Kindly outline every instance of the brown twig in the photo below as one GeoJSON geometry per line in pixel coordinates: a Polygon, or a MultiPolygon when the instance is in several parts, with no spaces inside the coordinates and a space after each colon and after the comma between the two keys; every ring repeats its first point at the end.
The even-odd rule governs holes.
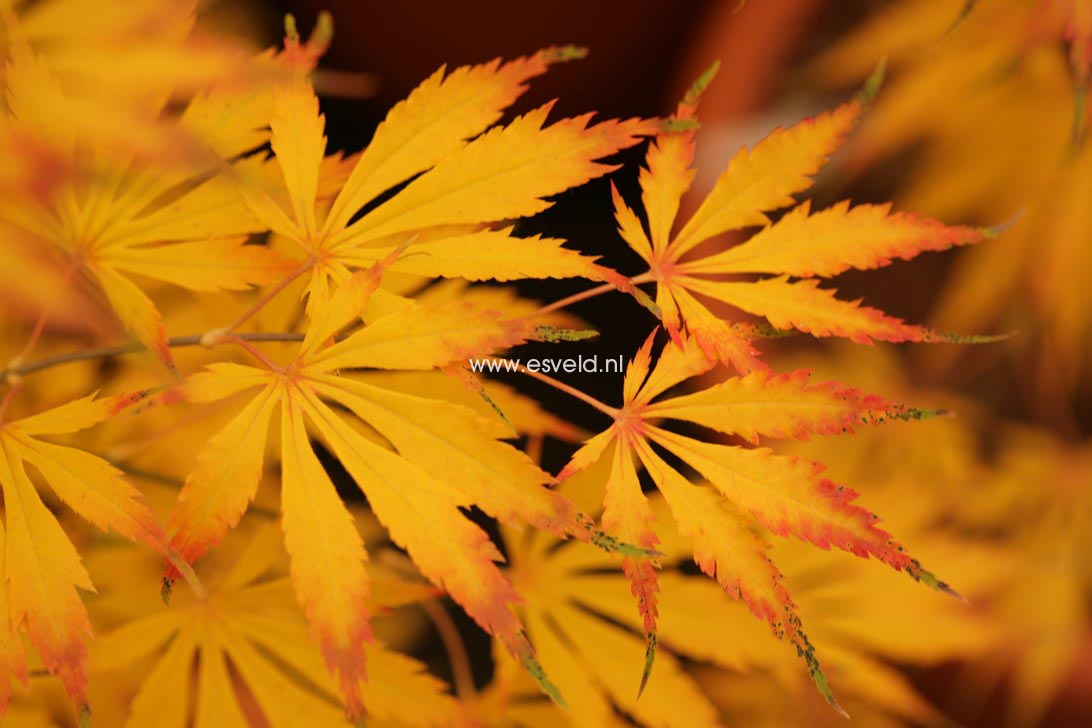
{"type": "MultiPolygon", "coordinates": [[[[114,346],[89,349],[48,357],[31,362],[10,367],[0,372],[0,379],[12,376],[22,376],[71,362],[112,357],[143,352],[147,350],[143,344],[134,343],[114,346]]],[[[233,338],[248,342],[298,342],[303,340],[303,334],[288,332],[250,332],[236,334],[225,338],[224,343],[236,343],[229,340],[233,338]]],[[[207,334],[195,334],[169,338],[167,344],[169,348],[176,348],[202,345],[207,334]]]]}
{"type": "Polygon", "coordinates": [[[614,419],[618,418],[621,414],[620,410],[605,404],[587,394],[549,376],[522,366],[517,370],[526,375],[543,382],[554,388],[582,401],[614,419]]]}
{"type": "MultiPolygon", "coordinates": [[[[614,284],[606,283],[601,285],[572,295],[545,305],[532,314],[527,318],[535,318],[562,309],[579,302],[618,290],[614,284]]],[[[636,285],[649,282],[654,280],[650,271],[630,279],[630,282],[636,285]]]]}

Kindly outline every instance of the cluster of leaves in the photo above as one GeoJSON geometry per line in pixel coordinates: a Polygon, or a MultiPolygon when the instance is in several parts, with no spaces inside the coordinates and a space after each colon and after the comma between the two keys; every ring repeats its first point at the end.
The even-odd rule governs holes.
{"type": "MultiPolygon", "coordinates": [[[[1048,724],[1060,718],[1046,716],[1065,691],[1088,645],[1089,616],[1087,555],[1090,467],[1088,442],[1066,441],[1042,426],[1002,422],[986,408],[941,391],[926,392],[911,385],[909,372],[892,357],[843,351],[816,363],[820,370],[886,386],[899,395],[944,402],[973,417],[938,419],[926,427],[895,425],[897,437],[881,437],[881,432],[863,433],[851,447],[834,448],[818,440],[796,447],[794,453],[822,458],[844,477],[867,483],[905,532],[917,535],[929,559],[942,559],[946,570],[971,600],[974,609],[961,611],[958,627],[933,610],[927,620],[938,628],[929,641],[913,640],[912,649],[884,650],[898,662],[926,665],[937,660],[937,652],[963,639],[976,644],[957,651],[966,663],[943,700],[953,715],[968,722],[988,714],[988,721],[1013,725],[1048,724]]],[[[940,723],[938,718],[906,710],[915,703],[901,700],[901,706],[873,699],[872,703],[921,723],[940,723]]],[[[870,633],[868,643],[878,645],[912,629],[895,627],[870,633]]],[[[912,608],[922,614],[929,606],[915,603],[912,608]]]]}
{"type": "Polygon", "coordinates": [[[857,167],[915,145],[915,153],[899,201],[929,214],[990,221],[1012,220],[1012,228],[994,244],[965,251],[943,291],[936,316],[940,325],[977,328],[998,326],[1023,332],[1020,339],[1034,363],[1041,365],[1040,394],[1064,398],[1088,373],[1092,310],[1081,285],[1092,265],[1086,240],[1092,227],[1087,203],[1092,172],[1092,150],[1087,142],[1089,121],[1086,100],[1092,63],[1092,9],[1082,0],[1004,0],[984,2],[904,0],[889,4],[819,56],[814,71],[831,84],[854,84],[869,73],[878,54],[888,58],[892,79],[855,141],[852,158],[857,167]],[[1060,381],[1061,392],[1051,392],[1047,381],[1060,381]]]}
{"type": "MultiPolygon", "coordinates": [[[[865,426],[935,417],[942,411],[908,406],[797,370],[774,372],[755,343],[790,330],[862,343],[967,341],[834,296],[824,279],[994,237],[992,229],[952,226],[878,205],[837,204],[817,212],[797,200],[864,113],[879,83],[874,78],[850,101],[741,149],[687,222],[675,220],[691,181],[698,103],[716,68],[697,81],[670,119],[594,121],[591,114],[549,122],[550,104],[501,122],[533,78],[585,51],[561,46],[511,61],[437,71],[390,111],[362,153],[329,151],[312,74],[333,32],[327,17],[304,42],[289,17],[283,51],[247,54],[230,45],[195,43],[192,4],[163,17],[162,38],[105,12],[87,29],[67,26],[90,2],[55,0],[3,12],[6,100],[0,141],[15,162],[4,168],[0,232],[17,277],[41,276],[35,287],[2,278],[8,356],[0,414],[0,483],[5,503],[0,553],[0,704],[37,669],[57,677],[83,720],[90,718],[88,642],[92,623],[112,629],[92,647],[94,673],[129,672],[128,724],[300,724],[363,717],[415,726],[491,719],[491,694],[458,704],[415,662],[377,640],[375,617],[445,594],[499,644],[497,685],[529,678],[557,703],[604,724],[616,705],[649,724],[669,722],[680,701],[696,707],[687,725],[716,724],[716,709],[674,659],[652,675],[660,629],[677,652],[726,667],[734,660],[704,637],[722,606],[737,598],[799,657],[820,694],[840,711],[768,538],[769,534],[878,560],[935,590],[955,595],[813,459],[772,452],[765,441],[847,433],[865,426]],[[617,408],[530,371],[610,417],[608,429],[587,439],[556,478],[509,441],[513,434],[576,440],[579,434],[513,390],[475,379],[466,363],[533,341],[561,342],[586,336],[562,310],[572,300],[613,290],[647,309],[648,340],[629,363],[617,408]],[[619,236],[648,263],[648,271],[629,278],[553,238],[516,236],[512,222],[550,208],[551,197],[616,170],[606,159],[651,137],[639,180],[645,221],[614,191],[619,236]],[[539,307],[506,289],[468,285],[530,278],[582,278],[602,284],[579,296],[539,307]],[[485,529],[466,514],[472,507],[500,525],[511,566],[485,529]],[[336,463],[364,498],[343,498],[323,461],[336,463]],[[78,519],[141,545],[124,549],[92,537],[78,519]],[[717,370],[723,381],[688,394],[668,391],[717,370]],[[689,559],[713,581],[660,570],[689,559]],[[734,247],[701,247],[730,231],[753,234],[734,247]],[[71,351],[72,340],[113,343],[124,334],[135,343],[71,351]],[[94,360],[145,351],[104,374],[94,360]],[[135,80],[118,71],[150,63],[157,72],[135,80]],[[152,481],[181,487],[165,507],[152,481]],[[79,592],[103,588],[90,617],[79,592]],[[61,363],[84,372],[62,383],[61,363]],[[667,334],[654,364],[653,352],[660,325],[667,334]]],[[[765,665],[767,647],[756,647],[750,663],[765,665]]]]}
{"type": "MultiPolygon", "coordinates": [[[[1083,536],[1088,515],[1088,420],[1081,399],[1088,393],[1092,308],[1082,287],[1090,272],[1088,201],[1092,176],[1088,105],[1092,39],[1092,6],[1079,0],[1018,0],[929,2],[904,0],[877,10],[819,56],[813,67],[821,78],[838,85],[857,83],[870,71],[874,50],[888,57],[892,78],[856,138],[850,164],[862,169],[911,148],[899,201],[932,214],[982,220],[1012,219],[1010,229],[993,244],[962,251],[941,294],[935,318],[939,325],[976,328],[993,325],[1019,330],[1014,362],[958,359],[954,350],[923,364],[928,373],[957,381],[1011,367],[1022,415],[1032,421],[1001,426],[989,422],[959,433],[964,457],[933,483],[958,496],[936,511],[936,519],[963,534],[1009,546],[1007,578],[988,604],[1004,637],[988,655],[972,664],[963,686],[983,697],[1004,680],[1005,699],[989,699],[990,716],[1005,715],[1010,725],[1038,724],[1069,695],[1086,691],[1071,688],[1089,646],[1088,576],[1075,554],[1089,552],[1083,536]]],[[[1013,410],[1002,388],[991,387],[982,397],[993,410],[1013,410]]]]}

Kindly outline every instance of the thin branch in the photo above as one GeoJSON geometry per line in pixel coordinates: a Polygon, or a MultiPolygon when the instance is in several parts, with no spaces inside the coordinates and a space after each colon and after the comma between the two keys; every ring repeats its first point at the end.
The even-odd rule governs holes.
{"type": "MultiPolygon", "coordinates": [[[[272,371],[279,368],[255,346],[250,342],[236,335],[220,335],[210,345],[225,343],[237,345],[259,362],[267,369],[272,371]]],[[[210,343],[206,340],[205,344],[207,347],[210,343]]]]}
{"type": "MultiPolygon", "coordinates": [[[[436,600],[425,600],[418,603],[435,628],[444,646],[450,662],[456,694],[463,699],[472,698],[476,692],[470,661],[462,636],[448,613],[436,600]]],[[[403,577],[416,582],[422,582],[422,576],[411,559],[404,553],[388,546],[383,546],[376,550],[376,556],[384,564],[403,577]]]]}
{"type": "MultiPolygon", "coordinates": [[[[13,358],[9,364],[9,369],[12,364],[18,365],[34,351],[42,336],[49,318],[49,308],[44,306],[37,319],[31,334],[28,340],[20,352],[13,358]]],[[[78,266],[75,264],[68,266],[62,278],[62,283],[67,284],[76,272],[78,266]]]]}
{"type": "Polygon", "coordinates": [[[231,324],[217,332],[223,335],[232,334],[247,321],[256,314],[301,275],[310,270],[314,267],[314,262],[309,260],[302,265],[284,279],[269,289],[245,312],[231,324]]]}
{"type": "Polygon", "coordinates": [[[10,381],[11,385],[8,391],[0,402],[0,424],[2,424],[6,413],[9,407],[11,402],[18,393],[23,388],[23,381],[18,376],[9,378],[5,377],[6,380],[10,381]]]}
{"type": "Polygon", "coordinates": [[[585,393],[544,374],[520,366],[519,371],[524,374],[547,384],[554,388],[582,401],[614,419],[618,418],[621,414],[620,410],[605,404],[585,393]]]}
{"type": "Polygon", "coordinates": [[[456,694],[462,700],[472,699],[476,693],[471,665],[464,641],[456,626],[445,608],[436,601],[422,601],[419,605],[433,624],[441,640],[448,655],[456,694]]]}
{"type": "MultiPolygon", "coordinates": [[[[18,369],[27,356],[32,353],[43,335],[49,316],[49,308],[44,306],[37,319],[27,342],[17,355],[8,362],[8,366],[2,373],[0,381],[8,384],[10,388],[0,403],[0,424],[2,424],[6,413],[13,399],[23,388],[23,382],[18,369]]],[[[76,266],[69,266],[63,277],[63,282],[67,283],[76,271],[76,266]]]]}
{"type": "Polygon", "coordinates": [[[44,308],[37,320],[30,336],[23,348],[12,361],[18,362],[22,361],[33,352],[43,333],[48,319],[48,310],[44,308]]]}
{"type": "Polygon", "coordinates": [[[548,314],[566,307],[572,304],[592,298],[607,293],[617,290],[613,284],[607,283],[572,295],[543,306],[532,314],[527,318],[532,318],[548,314]]]}
{"type": "MultiPolygon", "coordinates": [[[[10,367],[0,372],[0,380],[13,375],[21,376],[71,362],[112,357],[138,353],[146,351],[146,347],[139,343],[133,343],[108,347],[88,349],[45,358],[35,361],[10,367]]],[[[298,342],[303,340],[303,334],[288,332],[250,332],[234,334],[233,338],[249,342],[298,342]]],[[[168,338],[167,345],[171,348],[176,348],[202,345],[205,333],[168,338]]],[[[222,343],[232,343],[229,338],[222,343]]]]}
{"type": "MultiPolygon", "coordinates": [[[[618,290],[614,284],[606,283],[601,285],[572,295],[545,305],[532,314],[528,318],[538,317],[562,309],[579,302],[618,290]]],[[[654,280],[650,271],[630,279],[634,286],[654,280]]]]}

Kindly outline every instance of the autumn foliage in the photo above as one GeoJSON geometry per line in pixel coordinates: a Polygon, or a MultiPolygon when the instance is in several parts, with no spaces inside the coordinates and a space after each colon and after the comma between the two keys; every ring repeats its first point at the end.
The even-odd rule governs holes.
{"type": "MultiPolygon", "coordinates": [[[[141,0],[122,9],[81,0],[45,0],[0,7],[4,59],[0,178],[0,487],[0,706],[11,725],[72,724],[183,726],[345,724],[436,726],[797,724],[815,696],[828,703],[806,720],[942,724],[943,712],[899,666],[1002,663],[1013,681],[1011,719],[1020,726],[1043,716],[1074,655],[1044,649],[1026,605],[1051,594],[1072,634],[1087,629],[1085,542],[1066,514],[1087,512],[1092,466],[1087,444],[984,413],[956,388],[927,388],[967,354],[1005,347],[1013,333],[999,286],[1024,286],[996,257],[1045,231],[1057,285],[1092,262],[1070,249],[1090,227],[1075,201],[1087,187],[1084,106],[1092,13],[1076,2],[1024,37],[1015,0],[942,13],[899,2],[814,62],[819,76],[840,89],[833,103],[735,150],[710,186],[695,185],[704,139],[703,97],[723,81],[715,62],[664,117],[615,119],[518,105],[532,83],[589,51],[559,44],[521,57],[437,70],[389,110],[362,151],[346,153],[327,142],[322,66],[335,26],[326,13],[305,33],[289,15],[280,47],[260,51],[202,21],[194,4],[141,0]],[[914,177],[906,196],[922,204],[860,203],[813,187],[845,145],[852,173],[919,134],[940,139],[916,167],[927,182],[956,169],[965,191],[985,184],[973,144],[946,158],[961,119],[921,119],[908,112],[934,89],[954,87],[1021,43],[1068,69],[1081,104],[1067,119],[1074,157],[1027,180],[1030,212],[1010,231],[1001,205],[943,205],[914,177]],[[613,297],[641,338],[608,402],[528,366],[499,379],[470,365],[535,345],[557,351],[594,336],[580,302],[613,297]],[[834,288],[833,279],[952,249],[1007,278],[977,281],[975,267],[958,268],[935,323],[911,322],[834,288]],[[636,271],[521,226],[592,181],[618,232],[609,245],[641,262],[636,271]],[[906,34],[947,17],[953,60],[920,60],[906,34]],[[470,629],[492,641],[491,678],[474,680],[465,644],[470,629]],[[531,301],[520,280],[584,280],[577,293],[531,301]],[[553,413],[561,398],[595,418],[592,431],[553,413]],[[1073,530],[1055,570],[1043,573],[1058,528],[1073,530]],[[899,342],[929,363],[915,370],[884,347],[899,342]],[[980,11],[1006,18],[997,33],[978,26],[980,11]],[[1063,219],[1055,217],[1052,180],[1061,180],[1063,219]],[[876,45],[891,45],[889,84],[876,45]],[[1035,575],[1014,585],[1006,563],[1035,575]],[[543,452],[564,452],[559,468],[543,452]]],[[[1031,334],[1065,365],[1066,388],[1079,386],[1091,309],[1031,280],[1033,315],[1068,306],[1065,320],[1031,334]]],[[[973,107],[974,117],[1015,114],[1004,86],[973,107]]]]}

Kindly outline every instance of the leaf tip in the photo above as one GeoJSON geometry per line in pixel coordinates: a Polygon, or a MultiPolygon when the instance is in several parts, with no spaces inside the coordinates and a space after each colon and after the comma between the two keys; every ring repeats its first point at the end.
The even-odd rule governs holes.
{"type": "Polygon", "coordinates": [[[946,582],[940,579],[933,573],[921,567],[917,561],[913,561],[908,571],[909,575],[916,580],[937,591],[947,595],[965,604],[969,604],[969,601],[946,582]]]}
{"type": "MultiPolygon", "coordinates": [[[[592,520],[580,513],[579,520],[587,536],[586,540],[601,550],[622,556],[656,561],[665,558],[666,554],[657,550],[636,545],[610,535],[604,531],[595,527],[592,520]]],[[[559,483],[574,473],[575,469],[569,470],[569,465],[557,475],[556,479],[559,483]]],[[[575,534],[581,540],[585,540],[584,536],[579,532],[575,534]]]]}
{"type": "Polygon", "coordinates": [[[696,119],[686,118],[671,117],[666,119],[662,119],[657,123],[660,133],[673,133],[685,131],[692,131],[700,129],[700,124],[696,119]]]}
{"type": "Polygon", "coordinates": [[[595,330],[564,329],[555,327],[548,325],[537,325],[534,330],[536,340],[551,343],[556,343],[564,341],[578,341],[596,338],[599,336],[599,332],[595,330]]]}
{"type": "Polygon", "coordinates": [[[964,596],[946,584],[942,584],[941,591],[946,594],[966,605],[970,605],[970,601],[964,596]]]}
{"type": "MultiPolygon", "coordinates": [[[[956,413],[952,410],[943,408],[924,408],[900,406],[887,411],[884,415],[884,417],[895,420],[910,421],[919,421],[942,417],[955,417],[956,413]]],[[[879,418],[875,423],[883,422],[883,418],[879,418]]]]}
{"type": "Polygon", "coordinates": [[[639,303],[653,314],[657,320],[662,320],[662,309],[648,294],[638,287],[634,286],[633,296],[639,303]]]}
{"type": "Polygon", "coordinates": [[[969,600],[945,582],[938,579],[932,574],[927,572],[931,580],[928,585],[938,591],[957,600],[966,605],[970,604],[969,600]]]}
{"type": "Polygon", "coordinates": [[[874,100],[883,84],[886,76],[887,58],[882,58],[854,97],[862,106],[867,105],[874,100]]]}
{"type": "Polygon", "coordinates": [[[717,74],[721,63],[720,59],[715,59],[691,85],[684,97],[683,102],[686,105],[692,105],[696,104],[702,94],[717,74]]]}
{"type": "Polygon", "coordinates": [[[548,48],[540,52],[541,57],[548,63],[568,62],[568,61],[584,59],[588,56],[589,50],[587,47],[570,44],[569,45],[559,46],[548,48]]]}
{"type": "Polygon", "coordinates": [[[996,334],[960,334],[935,330],[927,329],[922,340],[927,343],[982,344],[998,343],[1015,337],[1019,332],[1013,331],[996,334]]]}
{"type": "Polygon", "coordinates": [[[838,702],[834,695],[832,690],[827,682],[825,674],[816,660],[810,670],[812,679],[818,691],[832,708],[841,716],[846,719],[850,719],[850,715],[838,702]]]}
{"type": "Polygon", "coordinates": [[[649,680],[654,662],[657,643],[657,636],[655,632],[646,632],[646,646],[644,666],[642,676],[637,695],[638,700],[643,693],[649,680]]]}
{"type": "Polygon", "coordinates": [[[332,14],[328,10],[323,10],[318,13],[315,27],[309,40],[311,44],[318,45],[324,48],[329,45],[333,37],[334,27],[332,14]]]}
{"type": "Polygon", "coordinates": [[[554,683],[550,680],[541,664],[537,661],[533,655],[525,655],[520,660],[522,665],[536,682],[544,693],[555,703],[563,709],[568,709],[568,705],[564,698],[554,683]]]}
{"type": "Polygon", "coordinates": [[[959,29],[971,14],[977,5],[979,0],[965,0],[965,1],[958,14],[951,22],[936,42],[935,47],[939,48],[959,29]]]}
{"type": "Polygon", "coordinates": [[[311,70],[316,65],[318,60],[328,48],[333,38],[333,22],[332,15],[327,11],[323,10],[318,15],[311,33],[305,44],[301,47],[299,30],[295,16],[290,13],[286,14],[284,20],[286,57],[292,64],[299,63],[304,69],[311,70]]]}
{"type": "Polygon", "coordinates": [[[92,715],[90,707],[87,703],[82,703],[77,707],[78,723],[79,728],[91,728],[92,724],[92,715]]]}
{"type": "Polygon", "coordinates": [[[992,239],[997,237],[1011,229],[1023,217],[1025,210],[1020,209],[1008,219],[994,225],[985,227],[981,230],[983,237],[987,239],[992,239]]]}
{"type": "Polygon", "coordinates": [[[298,28],[295,16],[291,13],[287,13],[284,18],[285,37],[289,41],[298,43],[299,39],[299,35],[298,28]]]}
{"type": "Polygon", "coordinates": [[[511,432],[513,437],[519,437],[519,432],[500,406],[496,402],[482,387],[478,391],[479,396],[487,403],[494,412],[504,423],[511,432]]]}
{"type": "MultiPolygon", "coordinates": [[[[617,290],[629,294],[643,307],[650,311],[658,320],[662,320],[662,310],[651,297],[629,278],[607,268],[597,267],[601,273],[602,279],[614,286],[617,290]]],[[[612,196],[616,204],[621,203],[621,198],[616,186],[611,182],[612,196]]]]}

